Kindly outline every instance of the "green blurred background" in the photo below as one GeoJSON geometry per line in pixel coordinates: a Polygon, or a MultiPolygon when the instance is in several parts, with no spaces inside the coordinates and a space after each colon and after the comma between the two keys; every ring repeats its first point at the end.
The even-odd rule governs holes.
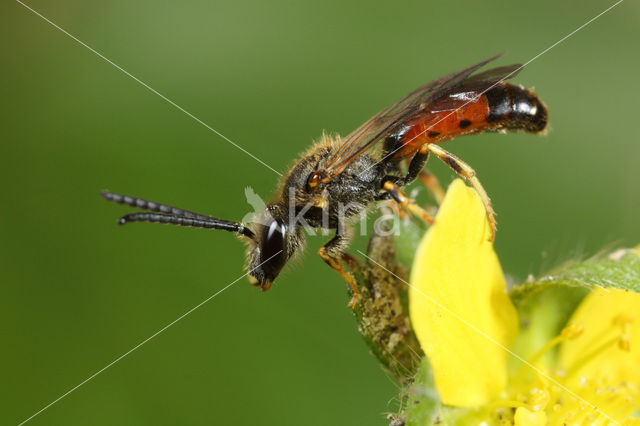
{"type": "MultiPolygon", "coordinates": [[[[243,247],[229,234],[151,225],[116,227],[116,218],[130,209],[105,203],[98,195],[101,188],[136,195],[231,219],[240,218],[249,211],[243,192],[247,185],[266,197],[276,187],[276,175],[14,1],[0,5],[2,72],[0,171],[2,186],[0,280],[0,425],[20,422],[243,274],[243,247]]],[[[402,1],[396,2],[192,1],[30,1],[29,5],[281,172],[324,129],[346,134],[378,110],[427,81],[507,49],[510,53],[498,63],[525,62],[612,4],[606,1],[402,1]]],[[[384,413],[397,410],[396,385],[383,373],[357,333],[341,280],[314,253],[326,238],[315,237],[300,264],[291,268],[264,294],[241,281],[32,420],[30,424],[155,425],[189,424],[282,425],[384,425],[384,413]]],[[[517,281],[577,254],[593,254],[605,246],[640,243],[638,141],[639,3],[628,0],[532,63],[515,80],[536,89],[550,108],[551,129],[547,137],[490,134],[459,139],[446,146],[474,166],[494,201],[500,223],[496,246],[506,272],[517,281]]],[[[446,184],[453,176],[445,167],[432,160],[431,167],[446,184]]]]}

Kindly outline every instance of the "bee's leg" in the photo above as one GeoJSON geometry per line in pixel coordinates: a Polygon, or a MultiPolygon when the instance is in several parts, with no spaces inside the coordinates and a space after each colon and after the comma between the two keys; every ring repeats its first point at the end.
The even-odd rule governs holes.
{"type": "Polygon", "coordinates": [[[420,218],[430,225],[433,224],[434,220],[433,216],[417,204],[405,194],[403,193],[398,185],[390,181],[385,181],[382,188],[390,195],[392,199],[402,207],[420,218]]]}
{"type": "Polygon", "coordinates": [[[419,173],[419,177],[422,182],[433,195],[435,199],[438,204],[442,204],[444,197],[445,193],[438,180],[436,176],[429,171],[424,169],[419,173]]]}
{"type": "Polygon", "coordinates": [[[424,144],[418,152],[414,155],[409,164],[406,176],[399,182],[400,186],[405,186],[413,182],[418,176],[423,169],[427,162],[429,157],[429,150],[424,144]]]}
{"type": "Polygon", "coordinates": [[[341,255],[342,260],[347,264],[352,271],[358,272],[360,269],[360,264],[358,260],[356,258],[349,254],[345,252],[344,251],[341,255]]]}
{"type": "Polygon", "coordinates": [[[484,205],[491,228],[490,242],[495,239],[496,226],[495,213],[492,207],[491,201],[483,187],[477,178],[474,170],[467,164],[452,154],[444,150],[436,144],[426,144],[425,146],[451,168],[460,176],[469,181],[469,182],[479,195],[484,205]]]}
{"type": "Polygon", "coordinates": [[[357,269],[357,260],[344,252],[350,240],[348,233],[342,233],[339,226],[338,231],[334,237],[322,247],[318,251],[319,256],[333,269],[341,275],[351,288],[353,294],[348,306],[353,309],[359,298],[359,291],[355,277],[350,273],[340,261],[340,259],[344,260],[352,269],[357,269]]]}
{"type": "MultiPolygon", "coordinates": [[[[388,208],[396,215],[400,218],[403,219],[407,218],[409,214],[398,206],[398,203],[391,199],[388,199],[384,201],[384,205],[388,208]]],[[[385,195],[389,196],[389,194],[385,192],[385,195]]]]}
{"type": "Polygon", "coordinates": [[[437,203],[441,204],[444,197],[444,192],[437,179],[434,175],[424,169],[429,157],[430,152],[429,148],[425,143],[419,150],[410,161],[406,176],[400,181],[397,183],[401,186],[405,186],[413,182],[418,177],[433,195],[437,203]]]}

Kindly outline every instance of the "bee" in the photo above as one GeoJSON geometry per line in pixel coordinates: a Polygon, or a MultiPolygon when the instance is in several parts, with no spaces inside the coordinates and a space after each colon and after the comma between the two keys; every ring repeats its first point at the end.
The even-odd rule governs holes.
{"type": "Polygon", "coordinates": [[[523,65],[517,64],[497,67],[478,73],[480,68],[503,55],[501,54],[426,84],[378,113],[345,138],[325,135],[298,159],[283,178],[276,196],[251,223],[229,221],[138,198],[103,191],[102,195],[106,200],[146,210],[123,215],[118,223],[150,222],[234,232],[247,242],[248,274],[253,284],[267,291],[288,261],[303,249],[306,241],[304,229],[308,227],[336,233],[319,251],[320,257],[344,278],[354,292],[348,306],[354,307],[359,297],[356,280],[347,267],[357,267],[357,260],[346,252],[352,233],[350,223],[378,202],[386,200],[430,223],[433,217],[403,193],[402,188],[420,178],[440,199],[443,193],[432,176],[424,168],[430,155],[436,156],[467,181],[478,193],[484,205],[491,228],[491,239],[495,238],[496,224],[491,201],[472,168],[454,155],[441,148],[440,144],[458,136],[489,132],[524,132],[536,134],[544,133],[547,127],[548,113],[546,106],[531,89],[504,81],[518,74],[523,65]]]}

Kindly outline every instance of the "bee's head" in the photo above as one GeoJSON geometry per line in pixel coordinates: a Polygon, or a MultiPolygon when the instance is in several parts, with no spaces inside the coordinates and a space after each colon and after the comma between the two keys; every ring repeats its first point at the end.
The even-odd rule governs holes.
{"type": "Polygon", "coordinates": [[[257,221],[251,224],[254,237],[248,250],[249,264],[249,275],[253,285],[260,286],[264,292],[268,290],[287,262],[303,243],[303,235],[299,226],[290,226],[287,222],[287,218],[278,207],[271,205],[266,208],[257,221]]]}

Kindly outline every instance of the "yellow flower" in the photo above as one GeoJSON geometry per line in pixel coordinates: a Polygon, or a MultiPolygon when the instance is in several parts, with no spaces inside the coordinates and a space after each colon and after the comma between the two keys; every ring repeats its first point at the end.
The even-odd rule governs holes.
{"type": "Polygon", "coordinates": [[[482,203],[474,191],[458,179],[450,187],[434,224],[422,240],[415,257],[410,280],[410,316],[415,331],[432,367],[436,387],[443,405],[470,408],[465,424],[475,423],[528,425],[639,424],[640,390],[640,294],[616,289],[601,289],[591,292],[580,304],[560,335],[541,345],[537,354],[515,354],[514,342],[518,335],[518,314],[507,293],[506,283],[497,257],[489,240],[489,227],[482,203]],[[557,357],[544,357],[553,350],[557,350],[557,357]]]}

